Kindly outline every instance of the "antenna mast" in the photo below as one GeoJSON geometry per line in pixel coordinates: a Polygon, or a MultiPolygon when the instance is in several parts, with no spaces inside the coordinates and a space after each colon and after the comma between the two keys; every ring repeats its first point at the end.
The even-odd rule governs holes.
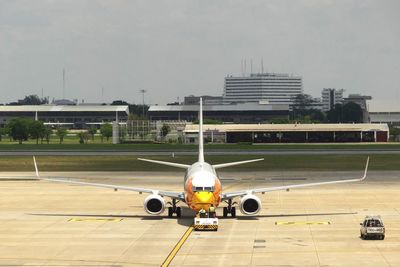
{"type": "Polygon", "coordinates": [[[62,95],[62,99],[65,99],[65,70],[63,67],[63,86],[62,95]]]}

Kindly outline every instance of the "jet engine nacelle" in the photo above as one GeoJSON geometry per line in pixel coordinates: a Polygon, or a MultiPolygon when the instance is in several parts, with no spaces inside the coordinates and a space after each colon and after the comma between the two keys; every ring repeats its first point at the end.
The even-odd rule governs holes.
{"type": "Polygon", "coordinates": [[[254,215],[258,213],[261,209],[262,205],[260,200],[257,196],[250,194],[241,198],[240,203],[240,209],[243,214],[248,215],[254,215]]]}
{"type": "Polygon", "coordinates": [[[162,213],[164,211],[165,207],[165,202],[163,198],[159,195],[155,194],[150,194],[152,195],[147,196],[144,201],[144,208],[146,212],[153,215],[157,215],[162,213]]]}

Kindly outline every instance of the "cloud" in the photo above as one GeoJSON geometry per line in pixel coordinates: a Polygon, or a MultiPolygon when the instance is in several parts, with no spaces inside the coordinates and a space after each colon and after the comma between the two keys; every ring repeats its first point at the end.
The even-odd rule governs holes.
{"type": "Polygon", "coordinates": [[[62,69],[67,68],[67,97],[97,101],[101,99],[101,88],[105,87],[105,96],[109,101],[120,98],[140,103],[139,89],[148,89],[147,101],[154,103],[165,103],[190,94],[222,94],[224,76],[228,74],[240,74],[240,60],[246,57],[249,71],[251,58],[255,72],[259,70],[261,57],[268,71],[295,73],[303,76],[305,92],[318,96],[323,87],[346,88],[347,92],[371,94],[374,98],[371,107],[375,109],[396,109],[400,89],[395,80],[400,68],[399,38],[399,19],[396,13],[400,4],[395,1],[189,1],[0,1],[0,90],[13,93],[3,94],[2,102],[14,100],[27,94],[39,92],[43,86],[46,95],[61,97],[62,69]]]}

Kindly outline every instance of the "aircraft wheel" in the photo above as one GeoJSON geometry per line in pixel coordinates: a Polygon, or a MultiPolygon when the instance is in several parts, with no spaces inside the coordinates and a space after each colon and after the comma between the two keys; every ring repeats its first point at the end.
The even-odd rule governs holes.
{"type": "Polygon", "coordinates": [[[169,218],[173,217],[173,208],[172,207],[168,207],[168,217],[171,217],[169,218]]]}
{"type": "Polygon", "coordinates": [[[231,217],[234,218],[236,217],[236,209],[237,208],[233,207],[232,206],[231,210],[230,214],[231,212],[231,217]]]}
{"type": "Polygon", "coordinates": [[[177,207],[176,210],[176,215],[179,219],[181,216],[181,207],[177,207]]]}
{"type": "Polygon", "coordinates": [[[228,214],[228,211],[227,207],[223,207],[223,217],[226,218],[228,214]]]}

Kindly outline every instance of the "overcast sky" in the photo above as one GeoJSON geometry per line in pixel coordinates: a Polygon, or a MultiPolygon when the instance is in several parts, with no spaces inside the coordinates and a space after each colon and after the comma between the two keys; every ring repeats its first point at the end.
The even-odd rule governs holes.
{"type": "Polygon", "coordinates": [[[253,72],[260,71],[260,60],[264,60],[264,71],[292,73],[303,76],[304,92],[319,98],[322,87],[345,88],[347,93],[358,93],[372,95],[370,109],[374,111],[400,111],[400,1],[394,0],[327,1],[322,0],[308,1],[220,1],[211,0],[187,1],[127,1],[120,0],[100,1],[0,0],[0,103],[14,101],[29,94],[40,94],[43,87],[44,96],[62,98],[62,69],[66,68],[66,98],[97,102],[102,100],[101,88],[104,88],[104,101],[123,99],[129,102],[141,103],[140,89],[147,89],[146,102],[164,104],[191,94],[222,95],[225,75],[241,75],[241,60],[247,58],[247,71],[250,72],[250,60],[253,59],[253,72]]]}

